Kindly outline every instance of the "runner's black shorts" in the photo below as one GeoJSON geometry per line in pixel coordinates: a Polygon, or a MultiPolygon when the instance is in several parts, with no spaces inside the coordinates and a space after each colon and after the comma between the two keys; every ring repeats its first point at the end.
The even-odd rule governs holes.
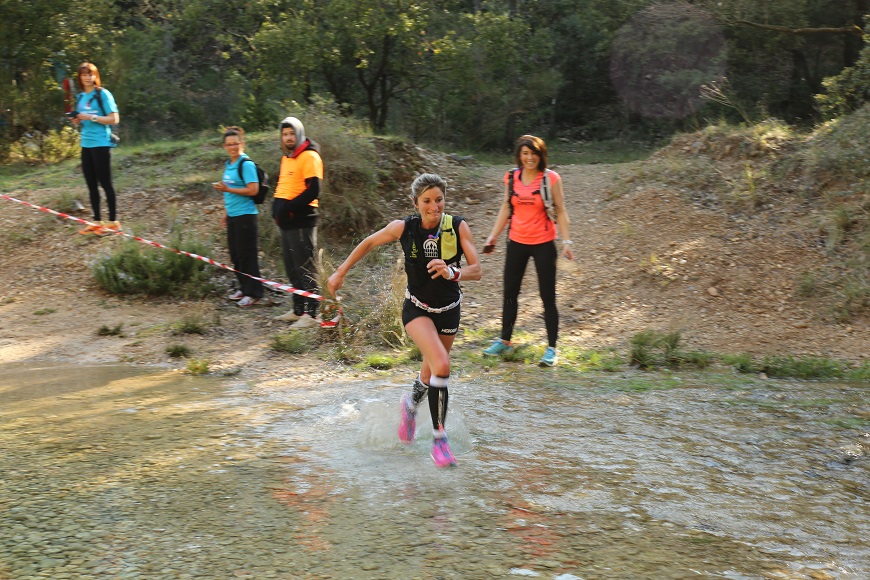
{"type": "Polygon", "coordinates": [[[422,309],[413,304],[409,299],[405,299],[402,311],[402,322],[405,326],[413,320],[419,317],[427,317],[432,320],[439,335],[455,335],[458,331],[459,326],[461,305],[440,313],[432,313],[422,309]]]}

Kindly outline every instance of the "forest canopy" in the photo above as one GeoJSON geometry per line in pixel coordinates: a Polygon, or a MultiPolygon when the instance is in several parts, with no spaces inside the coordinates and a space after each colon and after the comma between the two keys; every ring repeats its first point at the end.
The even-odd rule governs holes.
{"type": "Polygon", "coordinates": [[[504,148],[521,131],[583,140],[622,137],[653,139],[714,120],[755,121],[774,116],[789,123],[812,124],[859,108],[870,97],[870,57],[865,30],[870,0],[703,0],[671,2],[592,0],[251,0],[242,3],[223,0],[29,0],[0,0],[0,131],[3,135],[0,159],[8,155],[9,145],[30,132],[56,131],[65,125],[63,83],[84,60],[96,64],[122,110],[122,138],[148,140],[212,130],[222,124],[240,124],[251,130],[272,127],[291,107],[319,103],[366,121],[374,132],[406,135],[412,140],[473,150],[504,148]]]}

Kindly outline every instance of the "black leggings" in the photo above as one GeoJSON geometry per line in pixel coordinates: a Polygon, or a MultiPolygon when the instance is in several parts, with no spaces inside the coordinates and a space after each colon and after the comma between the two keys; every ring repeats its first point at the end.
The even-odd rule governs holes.
{"type": "Polygon", "coordinates": [[[533,258],[538,279],[540,296],[544,306],[544,316],[549,346],[555,348],[558,337],[559,316],[556,303],[556,271],[557,253],[555,241],[531,245],[508,241],[504,266],[504,290],[501,339],[505,341],[510,341],[517,318],[518,308],[518,299],[524,275],[529,258],[533,258]]]}
{"type": "Polygon", "coordinates": [[[109,213],[109,221],[116,221],[117,217],[116,210],[116,194],[112,184],[111,165],[111,147],[97,147],[89,148],[81,147],[81,163],[83,172],[89,192],[90,200],[95,221],[101,221],[100,200],[98,184],[102,186],[105,192],[109,213]]]}
{"type": "Polygon", "coordinates": [[[240,289],[245,296],[258,299],[264,296],[263,283],[243,274],[261,277],[258,262],[258,254],[257,250],[258,242],[257,232],[258,217],[255,213],[227,218],[227,235],[229,252],[236,274],[240,289]]]}
{"type": "MultiPolygon", "coordinates": [[[[316,292],[317,287],[315,262],[314,258],[317,244],[317,227],[307,228],[281,229],[281,242],[283,259],[286,273],[291,285],[297,289],[316,292]]],[[[301,315],[306,312],[312,317],[316,317],[319,303],[316,298],[304,297],[293,293],[294,314],[301,315]]]]}

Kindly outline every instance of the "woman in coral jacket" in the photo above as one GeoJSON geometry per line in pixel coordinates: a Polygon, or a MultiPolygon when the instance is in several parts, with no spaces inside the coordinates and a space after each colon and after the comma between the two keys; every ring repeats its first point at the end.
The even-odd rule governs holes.
{"type": "Polygon", "coordinates": [[[487,356],[502,356],[514,350],[511,340],[518,311],[518,299],[524,275],[529,259],[533,259],[538,277],[540,296],[543,303],[548,345],[540,362],[541,366],[553,366],[557,359],[556,343],[558,338],[559,318],[556,301],[556,266],[559,253],[556,241],[561,236],[561,252],[567,259],[573,259],[572,244],[569,231],[570,224],[565,204],[562,181],[558,173],[547,168],[548,160],[546,143],[540,138],[532,135],[523,135],[518,139],[515,149],[516,168],[505,174],[505,198],[490,234],[484,244],[483,253],[491,253],[502,230],[509,224],[508,240],[504,268],[504,288],[501,337],[482,353],[487,356]],[[552,196],[553,216],[548,211],[542,193],[545,178],[552,196]]]}

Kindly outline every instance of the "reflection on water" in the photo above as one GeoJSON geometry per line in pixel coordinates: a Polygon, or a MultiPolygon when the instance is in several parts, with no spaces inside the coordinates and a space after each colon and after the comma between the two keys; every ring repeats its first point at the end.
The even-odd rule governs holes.
{"type": "Polygon", "coordinates": [[[870,578],[867,436],[866,385],[745,381],[735,386],[721,380],[715,388],[688,377],[574,375],[563,369],[518,371],[510,377],[453,381],[448,429],[459,467],[438,471],[430,460],[431,426],[423,408],[416,442],[403,447],[395,440],[401,384],[388,381],[317,385],[251,385],[110,367],[43,369],[0,367],[0,578],[54,577],[243,578],[662,578],[870,578]]]}

